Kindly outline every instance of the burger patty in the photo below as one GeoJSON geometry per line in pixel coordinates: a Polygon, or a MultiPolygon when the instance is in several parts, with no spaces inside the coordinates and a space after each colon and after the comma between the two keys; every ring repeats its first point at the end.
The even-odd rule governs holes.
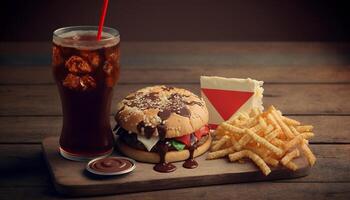
{"type": "MultiPolygon", "coordinates": [[[[135,133],[129,133],[124,129],[120,127],[117,133],[122,141],[129,146],[140,150],[147,151],[147,150],[143,143],[138,140],[137,138],[137,134],[135,133]]],[[[203,135],[195,144],[197,146],[199,146],[203,144],[207,141],[208,137],[208,133],[207,135],[203,135]]],[[[158,142],[151,150],[151,152],[157,152],[157,147],[159,143],[159,140],[158,142]]],[[[169,144],[169,148],[168,151],[176,151],[178,150],[169,144]]],[[[172,138],[167,138],[164,140],[168,141],[175,140],[172,138]]],[[[187,149],[190,147],[186,146],[185,149],[187,149]]]]}

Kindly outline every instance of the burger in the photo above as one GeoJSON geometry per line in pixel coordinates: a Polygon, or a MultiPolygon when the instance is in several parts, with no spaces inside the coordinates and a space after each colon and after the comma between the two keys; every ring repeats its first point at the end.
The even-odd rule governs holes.
{"type": "Polygon", "coordinates": [[[194,158],[206,152],[210,146],[211,140],[208,125],[208,111],[203,100],[188,90],[179,88],[158,85],[144,88],[130,94],[118,103],[115,119],[117,123],[116,127],[118,138],[116,143],[119,151],[129,157],[141,162],[156,163],[154,170],[161,172],[169,172],[177,169],[171,162],[185,161],[183,165],[186,168],[196,168],[198,165],[194,158]]]}

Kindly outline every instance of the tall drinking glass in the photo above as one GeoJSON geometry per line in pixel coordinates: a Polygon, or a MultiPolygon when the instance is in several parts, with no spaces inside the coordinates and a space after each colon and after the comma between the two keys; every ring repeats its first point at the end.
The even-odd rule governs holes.
{"type": "Polygon", "coordinates": [[[63,115],[63,124],[59,142],[61,155],[67,159],[80,161],[89,160],[98,157],[109,155],[113,150],[114,143],[113,136],[110,124],[110,112],[113,87],[116,83],[119,77],[119,60],[120,56],[119,43],[120,41],[119,32],[115,29],[104,27],[101,40],[97,41],[96,38],[98,27],[90,26],[75,26],[57,29],[53,34],[52,68],[55,81],[58,88],[61,100],[63,115]]]}

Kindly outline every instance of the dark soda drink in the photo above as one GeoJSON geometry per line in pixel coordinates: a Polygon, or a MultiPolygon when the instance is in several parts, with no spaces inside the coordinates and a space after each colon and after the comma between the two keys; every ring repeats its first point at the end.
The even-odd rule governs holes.
{"type": "Polygon", "coordinates": [[[68,159],[81,161],[109,155],[113,151],[114,141],[109,119],[110,115],[111,101],[113,93],[113,87],[116,83],[119,77],[119,59],[120,55],[119,44],[119,34],[116,30],[109,28],[104,28],[101,40],[96,41],[97,27],[67,27],[54,31],[52,62],[54,78],[58,88],[62,104],[63,120],[63,124],[60,139],[60,152],[62,156],[68,159]]]}

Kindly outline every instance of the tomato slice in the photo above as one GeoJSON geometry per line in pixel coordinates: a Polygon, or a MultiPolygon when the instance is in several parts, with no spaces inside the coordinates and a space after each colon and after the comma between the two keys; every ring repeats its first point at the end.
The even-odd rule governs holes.
{"type": "Polygon", "coordinates": [[[195,135],[198,140],[204,135],[205,135],[209,133],[209,127],[206,125],[202,127],[198,130],[194,132],[196,133],[194,133],[195,135]]]}
{"type": "MultiPolygon", "coordinates": [[[[209,133],[209,127],[206,125],[202,127],[201,128],[194,132],[194,134],[198,141],[202,136],[203,136],[209,133]]],[[[180,142],[181,142],[187,146],[190,146],[191,144],[191,134],[187,135],[186,135],[179,137],[173,138],[176,140],[180,142]]]]}
{"type": "Polygon", "coordinates": [[[187,146],[190,146],[191,143],[190,138],[191,135],[190,134],[188,135],[184,135],[184,136],[173,138],[176,140],[180,142],[181,142],[187,146]]]}

